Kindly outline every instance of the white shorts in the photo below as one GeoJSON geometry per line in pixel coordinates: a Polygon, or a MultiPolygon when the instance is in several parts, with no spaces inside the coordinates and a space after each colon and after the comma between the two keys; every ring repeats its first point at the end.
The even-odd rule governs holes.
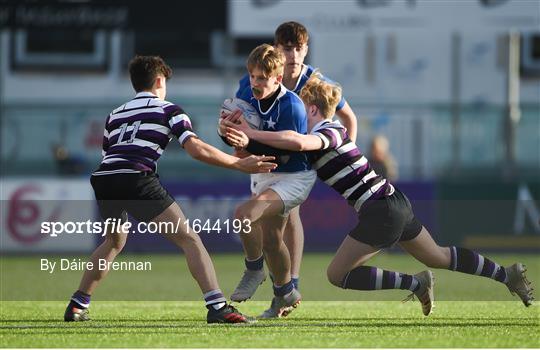
{"type": "Polygon", "coordinates": [[[251,175],[251,191],[254,195],[258,195],[268,189],[271,189],[277,193],[283,202],[284,206],[282,214],[283,216],[287,216],[291,209],[303,203],[307,198],[317,178],[316,171],[313,170],[290,173],[264,173],[251,175]]]}

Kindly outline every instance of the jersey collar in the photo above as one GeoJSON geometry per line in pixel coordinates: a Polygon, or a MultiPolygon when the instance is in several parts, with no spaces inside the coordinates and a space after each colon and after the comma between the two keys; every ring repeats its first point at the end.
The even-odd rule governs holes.
{"type": "Polygon", "coordinates": [[[153,94],[149,92],[143,91],[136,94],[134,99],[145,98],[156,98],[158,97],[153,94]]]}
{"type": "Polygon", "coordinates": [[[316,124],[314,126],[311,130],[310,133],[314,133],[315,132],[322,128],[322,126],[326,124],[330,124],[335,127],[340,128],[346,128],[337,120],[330,120],[324,119],[326,120],[322,120],[316,124]]]}
{"type": "Polygon", "coordinates": [[[274,107],[276,103],[279,99],[285,95],[288,90],[281,82],[280,85],[280,91],[279,93],[271,105],[266,112],[262,112],[262,111],[259,99],[257,102],[259,108],[258,109],[261,115],[267,115],[274,107]]]}
{"type": "Polygon", "coordinates": [[[298,88],[303,76],[306,75],[308,68],[309,67],[305,64],[302,64],[302,69],[297,79],[296,83],[294,87],[291,91],[296,91],[298,88]]]}

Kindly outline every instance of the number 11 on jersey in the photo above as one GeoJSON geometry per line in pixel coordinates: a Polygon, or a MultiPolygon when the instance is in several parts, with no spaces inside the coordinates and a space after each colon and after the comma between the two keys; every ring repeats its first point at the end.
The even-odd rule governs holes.
{"type": "Polygon", "coordinates": [[[133,126],[131,136],[128,140],[123,141],[123,139],[124,135],[127,130],[128,126],[128,123],[123,123],[120,127],[121,129],[117,144],[124,143],[131,143],[133,142],[137,132],[138,132],[141,122],[142,121],[137,121],[135,122],[134,122],[132,126],[133,126]]]}

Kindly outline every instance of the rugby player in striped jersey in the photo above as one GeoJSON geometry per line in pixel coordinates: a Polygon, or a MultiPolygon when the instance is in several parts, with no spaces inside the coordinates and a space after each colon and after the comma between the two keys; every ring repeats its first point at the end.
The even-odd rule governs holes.
{"type": "MultiPolygon", "coordinates": [[[[242,159],[226,154],[199,139],[192,129],[190,118],[180,107],[165,100],[167,89],[166,83],[173,71],[159,56],[136,56],[129,64],[130,77],[136,96],[110,113],[106,121],[103,142],[103,159],[98,169],[92,174],[91,181],[102,219],[127,220],[127,212],[139,221],[161,223],[183,223],[175,228],[165,225],[168,231],[160,233],[184,251],[190,272],[200,287],[208,309],[207,323],[244,323],[250,320],[228,304],[219,287],[212,261],[199,236],[187,230],[184,224],[185,218],[179,206],[162,186],[156,173],[157,163],[169,141],[174,137],[191,157],[206,163],[250,173],[268,172],[276,168],[276,164],[270,162],[274,157],[252,156],[242,159]]],[[[64,321],[87,321],[91,295],[100,282],[108,274],[108,269],[93,268],[85,270],[78,289],[73,295],[65,312],[64,321]]],[[[102,260],[112,262],[125,245],[128,233],[117,229],[117,232],[106,232],[105,239],[92,255],[91,261],[96,268],[102,260]]]]}
{"type": "Polygon", "coordinates": [[[531,284],[526,278],[524,264],[518,263],[506,268],[473,251],[458,247],[441,247],[432,238],[430,234],[414,215],[410,202],[402,192],[372,170],[366,158],[349,138],[346,129],[338,122],[332,121],[336,105],[341,97],[341,88],[312,76],[299,95],[307,108],[309,135],[303,135],[292,131],[268,132],[248,128],[239,113],[233,113],[225,123],[228,127],[225,134],[229,142],[236,147],[245,147],[252,139],[276,148],[307,152],[313,168],[321,180],[341,194],[358,213],[359,222],[342,243],[327,270],[328,279],[335,286],[346,289],[364,290],[401,289],[412,291],[410,297],[416,295],[421,302],[424,315],[429,315],[432,311],[434,299],[433,290],[433,273],[427,270],[414,275],[385,270],[364,264],[382,249],[397,244],[422,263],[433,268],[441,268],[486,277],[505,284],[512,294],[517,294],[525,306],[531,306],[533,299],[531,284]]]}

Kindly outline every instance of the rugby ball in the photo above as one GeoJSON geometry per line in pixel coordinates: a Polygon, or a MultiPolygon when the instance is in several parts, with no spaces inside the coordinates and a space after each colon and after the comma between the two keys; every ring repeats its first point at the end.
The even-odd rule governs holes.
{"type": "Polygon", "coordinates": [[[250,127],[254,129],[261,129],[261,118],[256,110],[252,105],[245,101],[241,99],[237,98],[227,98],[223,103],[221,107],[220,113],[220,117],[223,118],[227,116],[236,110],[241,110],[244,118],[250,127]]]}

